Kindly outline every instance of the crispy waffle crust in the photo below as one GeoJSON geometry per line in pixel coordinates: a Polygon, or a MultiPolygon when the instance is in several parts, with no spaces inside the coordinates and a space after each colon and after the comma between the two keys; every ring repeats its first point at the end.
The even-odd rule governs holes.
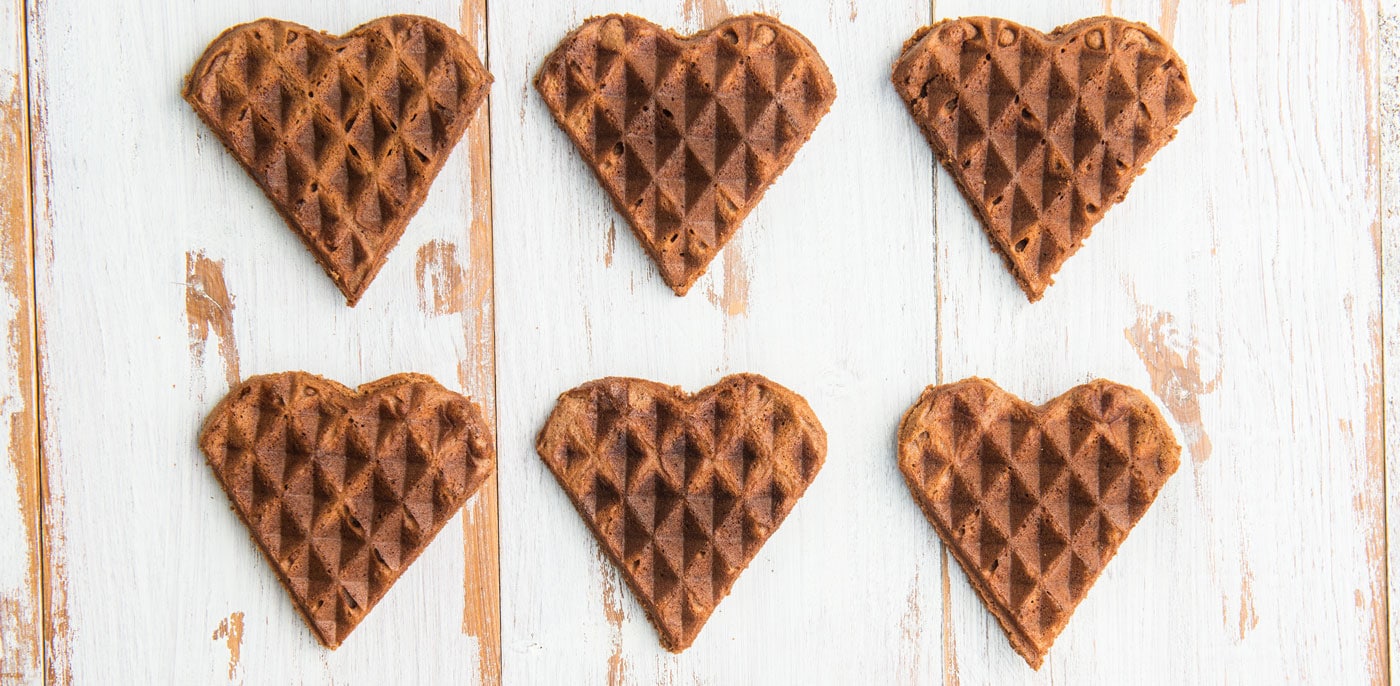
{"type": "Polygon", "coordinates": [[[230,392],[207,417],[199,443],[239,517],[244,522],[310,628],[323,645],[335,649],[379,601],[495,467],[495,456],[489,429],[475,403],[438,385],[430,376],[400,373],[362,386],[356,390],[302,371],[252,377],[230,392]]]}
{"type": "Polygon", "coordinates": [[[1180,449],[1155,405],[1140,391],[1101,379],[1078,386],[1042,406],[1034,407],[983,379],[971,378],[952,384],[928,388],[904,416],[898,432],[898,459],[907,484],[931,523],[965,571],[974,589],[1002,626],[1013,648],[1036,670],[1083,597],[1178,466],[1180,449]]]}
{"type": "Polygon", "coordinates": [[[675,294],[684,296],[804,144],[837,95],[829,70],[809,41],[797,31],[768,16],[754,14],[727,19],[706,31],[685,38],[636,16],[614,15],[592,18],[565,37],[540,68],[535,83],[559,126],[566,131],[675,294]]]}
{"type": "Polygon", "coordinates": [[[977,17],[944,21],[919,30],[907,42],[894,67],[892,81],[941,162],[951,175],[1030,301],[1039,300],[1064,262],[1077,250],[1109,208],[1120,202],[1152,156],[1175,136],[1178,123],[1193,109],[1195,101],[1181,57],[1150,27],[1111,17],[1095,17],[1057,28],[1049,35],[1004,19],[977,17]]]}
{"type": "Polygon", "coordinates": [[[399,15],[373,20],[338,38],[291,22],[263,19],[230,28],[211,43],[186,79],[183,96],[255,181],[353,306],[377,274],[487,93],[491,78],[464,37],[436,20],[418,16],[399,15]]]}
{"type": "Polygon", "coordinates": [[[621,572],[660,636],[661,645],[675,653],[688,647],[739,575],[791,510],[821,468],[826,452],[826,433],[803,398],[759,375],[732,375],[695,394],[646,380],[613,377],[593,381],[562,394],[535,445],[604,551],[621,572]]]}

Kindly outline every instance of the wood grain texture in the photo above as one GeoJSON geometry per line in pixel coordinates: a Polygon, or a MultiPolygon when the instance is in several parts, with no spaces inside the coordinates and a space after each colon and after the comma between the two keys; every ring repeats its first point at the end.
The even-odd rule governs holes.
{"type": "MultiPolygon", "coordinates": [[[[458,379],[465,392],[476,398],[494,432],[496,420],[494,278],[490,128],[489,105],[483,105],[464,137],[468,162],[465,183],[470,190],[470,207],[464,251],[466,267],[459,287],[453,288],[449,301],[455,299],[459,304],[446,309],[459,312],[464,354],[458,365],[458,379]]],[[[498,476],[494,472],[481,486],[476,497],[468,503],[463,523],[464,558],[465,562],[463,631],[477,640],[479,682],[490,685],[501,683],[501,641],[498,503],[498,476]]],[[[477,46],[482,63],[490,70],[486,0],[460,0],[460,30],[477,46]]]]}
{"type": "MultiPolygon", "coordinates": [[[[333,653],[319,648],[235,516],[194,443],[205,415],[237,376],[302,368],[354,385],[400,371],[423,372],[490,403],[490,278],[469,277],[452,296],[465,299],[461,310],[442,315],[422,310],[414,260],[422,245],[449,245],[463,274],[480,274],[474,263],[491,259],[479,240],[490,220],[472,183],[484,175],[468,141],[460,143],[372,289],[350,310],[264,197],[178,96],[183,77],[208,42],[227,26],[270,15],[339,33],[385,13],[383,3],[360,0],[315,6],[259,0],[197,4],[127,0],[100,4],[53,0],[32,4],[29,23],[37,157],[38,291],[43,333],[44,447],[48,476],[45,539],[52,574],[50,676],[54,682],[201,683],[291,683],[295,682],[460,683],[490,680],[493,637],[494,563],[463,559],[490,545],[490,506],[467,502],[469,527],[452,521],[341,648],[333,653]]],[[[459,25],[463,9],[457,0],[408,0],[392,8],[459,25]]]]}
{"type": "MultiPolygon", "coordinates": [[[[1174,45],[1187,64],[1199,104],[1120,205],[1111,210],[1037,305],[1025,304],[946,174],[937,176],[940,362],[944,381],[981,374],[1037,403],[1097,375],[1148,390],[1171,418],[1186,452],[1184,464],[1128,539],[1061,635],[1035,682],[1134,682],[1147,680],[1270,683],[1287,681],[1368,682],[1386,679],[1385,513],[1376,401],[1380,385],[1378,211],[1373,73],[1376,3],[1182,2],[1169,7],[1155,0],[1115,0],[1112,12],[1165,30],[1164,18],[1173,21],[1174,45]]],[[[960,678],[969,684],[1027,681],[1028,674],[956,568],[948,595],[960,678]]],[[[998,12],[1045,30],[1104,9],[1097,0],[1021,4],[998,12]]],[[[985,13],[986,4],[970,0],[939,0],[940,16],[985,13]]]]}
{"type": "Polygon", "coordinates": [[[1400,368],[1400,296],[1400,2],[1217,0],[900,0],[416,0],[325,3],[30,0],[0,5],[0,310],[9,330],[0,412],[8,460],[0,460],[0,673],[26,683],[783,683],[1378,682],[1400,678],[1396,556],[1386,543],[1400,538],[1400,368]],[[227,26],[269,15],[340,33],[388,11],[421,13],[463,28],[496,78],[493,93],[360,306],[351,310],[255,187],[178,96],[182,77],[210,39],[227,26]],[[935,18],[994,13],[1043,29],[1106,10],[1159,28],[1184,56],[1199,104],[1038,304],[1027,304],[888,83],[889,69],[904,38],[935,18]],[[194,444],[199,423],[235,378],[301,368],[353,385],[399,371],[427,372],[475,397],[498,425],[499,479],[488,482],[338,652],[319,649],[234,515],[194,444]],[[686,31],[755,9],[774,14],[812,39],[837,80],[833,110],[687,298],[672,295],[529,84],[541,60],[567,31],[594,13],[631,12],[686,31]],[[1186,451],[1181,468],[1119,551],[1036,673],[1017,657],[907,492],[896,468],[894,434],[899,415],[926,385],[977,374],[1035,402],[1099,375],[1144,389],[1161,405],[1186,451]],[[806,396],[830,435],[827,465],[686,653],[669,654],[531,446],[558,393],[605,374],[633,375],[697,389],[739,371],[760,372],[806,396]],[[25,355],[35,313],[23,296],[34,279],[39,357],[25,355]]]}
{"type": "Polygon", "coordinates": [[[37,684],[43,680],[42,574],[40,524],[40,475],[37,442],[31,214],[30,202],[27,73],[25,49],[24,8],[22,2],[0,2],[0,237],[0,319],[5,322],[4,366],[0,371],[0,445],[4,445],[7,459],[0,460],[0,683],[37,684]]]}
{"type": "Polygon", "coordinates": [[[1388,644],[1389,678],[1392,683],[1400,681],[1400,633],[1396,629],[1400,616],[1400,555],[1395,548],[1400,539],[1400,453],[1400,3],[1395,0],[1381,0],[1378,26],[1378,73],[1380,157],[1381,241],[1383,284],[1382,328],[1384,371],[1384,397],[1380,409],[1384,425],[1376,440],[1383,440],[1382,449],[1386,458],[1384,480],[1386,492],[1387,538],[1387,585],[1389,640],[1388,644]]]}

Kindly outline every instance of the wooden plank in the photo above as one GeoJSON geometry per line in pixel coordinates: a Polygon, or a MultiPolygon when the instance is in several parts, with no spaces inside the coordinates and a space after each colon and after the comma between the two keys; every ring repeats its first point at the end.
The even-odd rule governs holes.
{"type": "Polygon", "coordinates": [[[9,459],[0,460],[0,683],[37,684],[43,680],[42,575],[40,545],[40,476],[37,440],[31,214],[30,204],[27,78],[23,3],[11,0],[0,4],[0,234],[0,319],[6,322],[5,360],[0,375],[0,439],[9,459]]]}
{"type": "MultiPolygon", "coordinates": [[[[465,182],[470,190],[471,203],[466,240],[466,265],[459,305],[446,308],[460,312],[465,356],[458,365],[458,378],[462,388],[480,403],[494,430],[496,416],[493,239],[489,104],[484,106],[464,138],[469,160],[465,182]]],[[[483,684],[501,683],[501,645],[498,504],[498,477],[494,474],[480,487],[479,494],[472,500],[463,522],[465,572],[464,579],[465,599],[462,630],[476,639],[478,647],[478,674],[483,684]]],[[[479,48],[483,62],[490,69],[486,0],[461,0],[460,28],[479,48]]],[[[435,297],[433,310],[436,315],[441,300],[435,297]]],[[[420,293],[426,286],[419,277],[420,293]]]]}
{"type": "Polygon", "coordinates": [[[1400,681],[1400,633],[1396,629],[1400,614],[1397,602],[1400,597],[1400,547],[1393,543],[1400,540],[1400,465],[1395,461],[1400,452],[1400,405],[1400,357],[1400,1],[1381,0],[1379,22],[1379,112],[1380,158],[1381,240],[1383,287],[1382,332],[1384,357],[1384,400],[1381,411],[1384,417],[1384,440],[1387,532],[1387,588],[1389,631],[1388,654],[1389,678],[1392,683],[1400,681]]]}
{"type": "MultiPolygon", "coordinates": [[[[1133,683],[1147,676],[1181,681],[1358,683],[1387,679],[1383,454],[1380,442],[1380,300],[1374,70],[1376,3],[1160,2],[1155,0],[1002,3],[996,11],[1042,29],[1108,10],[1168,31],[1187,64],[1199,103],[1176,139],[1153,159],[1124,202],[1110,211],[1084,249],[1068,262],[1041,302],[1027,304],[946,174],[937,174],[940,363],[945,381],[982,374],[1037,403],[1099,375],[1138,386],[1157,397],[1186,449],[1182,467],[1120,550],[1033,679],[956,568],[947,597],[953,621],[947,625],[963,682],[1133,683]]],[[[986,2],[939,0],[940,17],[986,13],[986,2]]]]}
{"type": "Polygon", "coordinates": [[[934,291],[930,154],[887,80],[899,42],[930,17],[924,3],[756,2],[533,0],[491,13],[491,52],[501,84],[492,101],[495,214],[497,264],[504,666],[506,683],[663,683],[922,682],[937,678],[943,664],[938,626],[940,553],[895,468],[894,429],[901,412],[934,377],[934,291]],[[811,39],[829,66],[840,90],[832,111],[687,298],[673,296],[529,84],[542,60],[566,32],[591,15],[627,11],[687,31],[709,25],[721,15],[766,8],[811,39]],[[831,437],[827,465],[790,516],[742,575],[692,647],[679,656],[665,653],[641,610],[534,452],[533,439],[560,391],[604,375],[641,376],[697,390],[729,372],[758,371],[806,396],[831,437]]]}
{"type": "MultiPolygon", "coordinates": [[[[353,385],[403,370],[427,373],[476,395],[491,413],[489,201],[475,185],[484,179],[484,120],[454,153],[425,203],[358,308],[350,309],[248,178],[178,96],[182,77],[210,40],[229,25],[271,14],[335,32],[347,30],[384,12],[383,4],[361,0],[305,8],[269,0],[189,5],[122,0],[101,4],[51,0],[33,4],[31,25],[37,190],[38,273],[48,494],[45,525],[46,561],[52,570],[50,675],[55,682],[104,680],[116,664],[131,682],[310,682],[453,683],[496,680],[495,568],[490,556],[493,503],[490,492],[468,502],[465,526],[454,519],[340,650],[320,649],[240,525],[194,444],[200,421],[231,383],[244,375],[305,368],[353,385]]],[[[408,0],[394,9],[467,26],[480,42],[480,4],[443,0],[408,0]]]]}

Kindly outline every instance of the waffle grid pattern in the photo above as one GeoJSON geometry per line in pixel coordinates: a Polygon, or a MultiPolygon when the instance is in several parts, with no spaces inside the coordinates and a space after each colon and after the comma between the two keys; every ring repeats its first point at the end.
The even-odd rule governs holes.
{"type": "Polygon", "coordinates": [[[969,18],[941,22],[916,35],[898,61],[892,79],[925,134],[1032,301],[1040,298],[1065,260],[1077,250],[1106,211],[1121,200],[1151,157],[1174,137],[1177,124],[1193,109],[1194,101],[1182,62],[1173,50],[1146,26],[1103,16],[1060,28],[1048,36],[1013,22],[992,18],[969,18]]]}
{"type": "Polygon", "coordinates": [[[185,96],[257,182],[350,302],[357,301],[425,198],[427,190],[483,99],[490,79],[464,38],[440,23],[422,17],[396,16],[373,21],[338,39],[296,24],[266,19],[230,29],[210,46],[192,73],[185,96]]]}
{"type": "Polygon", "coordinates": [[[564,394],[538,439],[538,451],[640,601],[668,649],[679,652],[688,646],[732,584],[803,494],[824,461],[826,435],[802,399],[760,377],[740,376],[728,378],[694,396],[648,381],[613,378],[592,382],[564,394]]]}
{"type": "Polygon", "coordinates": [[[1086,592],[1177,467],[1180,451],[1160,414],[1140,392],[1104,380],[1081,386],[1037,409],[981,379],[972,379],[928,390],[904,418],[899,449],[900,467],[917,500],[964,568],[984,601],[1002,623],[1015,648],[1036,668],[1086,592]]]}
{"type": "Polygon", "coordinates": [[[684,40],[638,17],[614,15],[589,20],[567,38],[543,65],[536,83],[560,126],[567,132],[659,268],[665,282],[682,296],[702,273],[809,136],[834,99],[835,88],[827,68],[803,36],[770,18],[752,15],[728,20],[708,31],[684,40]]]}
{"type": "Polygon", "coordinates": [[[495,467],[488,429],[475,405],[424,377],[400,374],[363,387],[358,395],[335,383],[305,373],[293,372],[252,378],[231,392],[209,417],[200,444],[233,505],[321,642],[333,649],[343,641],[495,467]]]}

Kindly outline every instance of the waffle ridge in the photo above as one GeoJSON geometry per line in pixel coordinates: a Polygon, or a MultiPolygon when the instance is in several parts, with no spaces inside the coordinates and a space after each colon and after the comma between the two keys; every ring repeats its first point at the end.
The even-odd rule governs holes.
{"type": "Polygon", "coordinates": [[[535,82],[557,123],[566,132],[677,296],[685,294],[759,201],[766,189],[788,166],[833,102],[837,90],[826,66],[807,38],[771,17],[753,14],[728,19],[687,39],[633,15],[593,17],[567,36],[542,65],[535,82]]]}
{"type": "Polygon", "coordinates": [[[1157,408],[1140,391],[1101,379],[1077,387],[1037,408],[983,379],[971,378],[953,384],[929,387],[903,417],[898,436],[899,466],[915,499],[1004,630],[1013,648],[1036,670],[1088,590],[1179,465],[1180,448],[1157,408]]]}
{"type": "Polygon", "coordinates": [[[356,391],[304,371],[252,377],[231,391],[208,416],[200,436],[200,446],[236,511],[318,640],[329,649],[338,647],[494,469],[495,455],[487,425],[475,403],[438,385],[430,376],[398,374],[362,386],[356,391]]]}
{"type": "Polygon", "coordinates": [[[826,434],[803,398],[758,375],[732,375],[693,395],[652,381],[613,377],[592,381],[563,394],[536,441],[537,451],[632,590],[668,650],[678,653],[689,647],[719,602],[728,594],[735,580],[793,508],[824,463],[826,434]]]}
{"type": "Polygon", "coordinates": [[[266,18],[228,29],[208,47],[186,80],[183,96],[260,187],[352,306],[358,302],[423,202],[432,183],[486,95],[491,79],[465,37],[429,17],[396,15],[371,21],[338,38],[289,22],[266,18]]]}
{"type": "Polygon", "coordinates": [[[1157,33],[1145,25],[1111,17],[1094,17],[1059,27],[1049,35],[1001,18],[976,17],[942,21],[913,34],[895,64],[891,80],[945,168],[950,172],[998,252],[1031,302],[1040,299],[1065,261],[1076,252],[1109,208],[1121,201],[1152,156],[1175,136],[1178,123],[1193,110],[1195,101],[1182,59],[1157,33]]]}

